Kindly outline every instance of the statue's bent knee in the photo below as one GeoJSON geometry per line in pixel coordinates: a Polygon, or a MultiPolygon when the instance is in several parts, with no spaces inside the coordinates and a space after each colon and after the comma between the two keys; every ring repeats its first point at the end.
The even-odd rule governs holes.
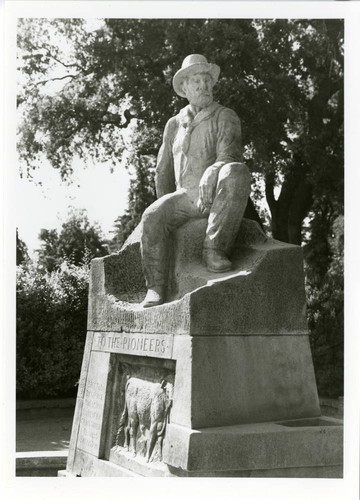
{"type": "Polygon", "coordinates": [[[143,228],[152,228],[158,224],[161,220],[163,216],[163,210],[161,206],[157,206],[154,204],[152,204],[145,210],[142,216],[142,222],[143,228]]]}

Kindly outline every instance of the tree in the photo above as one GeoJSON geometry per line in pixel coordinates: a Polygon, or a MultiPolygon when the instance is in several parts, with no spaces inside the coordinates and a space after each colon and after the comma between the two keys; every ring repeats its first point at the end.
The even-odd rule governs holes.
{"type": "Polygon", "coordinates": [[[58,252],[59,236],[56,229],[47,230],[49,229],[41,229],[38,238],[42,242],[40,249],[36,250],[38,257],[38,261],[39,267],[45,269],[50,272],[59,267],[61,263],[62,259],[58,252]]]}
{"type": "Polygon", "coordinates": [[[16,286],[17,299],[16,316],[16,389],[17,397],[31,399],[50,397],[67,397],[76,395],[76,385],[79,378],[84,346],[86,335],[89,270],[88,266],[62,265],[61,269],[50,272],[40,272],[35,265],[31,264],[26,267],[21,266],[17,267],[16,286]]]}
{"type": "Polygon", "coordinates": [[[152,156],[132,154],[130,160],[135,167],[136,171],[136,177],[131,179],[128,200],[128,206],[124,214],[118,217],[114,223],[114,236],[110,247],[112,251],[119,250],[127,238],[140,222],[143,211],[156,199],[154,178],[155,168],[154,159],[152,156]]]}
{"type": "Polygon", "coordinates": [[[103,256],[108,254],[108,249],[106,243],[102,237],[100,228],[96,225],[91,225],[85,210],[74,211],[70,215],[67,221],[63,223],[59,235],[56,229],[48,230],[43,228],[40,233],[39,238],[42,242],[41,248],[37,250],[39,266],[50,272],[59,268],[65,259],[75,265],[80,265],[86,260],[89,262],[91,258],[103,256]]]}
{"type": "Polygon", "coordinates": [[[25,263],[30,260],[29,259],[28,250],[26,245],[20,238],[18,234],[18,228],[16,228],[16,264],[17,266],[25,263]]]}
{"type": "Polygon", "coordinates": [[[344,217],[339,215],[332,224],[332,231],[328,243],[331,253],[327,270],[320,275],[317,268],[307,266],[307,274],[306,285],[310,334],[315,370],[319,393],[331,397],[337,397],[343,395],[344,387],[343,388],[344,376],[343,366],[344,358],[344,217]]]}
{"type": "MultiPolygon", "coordinates": [[[[28,169],[33,168],[40,153],[45,154],[54,167],[59,168],[64,178],[69,174],[71,157],[91,155],[98,160],[111,158],[116,164],[124,154],[125,143],[121,132],[136,118],[133,134],[137,143],[136,151],[139,156],[155,155],[159,147],[164,123],[184,105],[184,101],[174,95],[171,85],[172,76],[187,53],[198,52],[217,62],[223,70],[214,97],[237,112],[243,121],[245,158],[250,167],[263,175],[266,182],[266,196],[271,211],[272,233],[275,238],[300,244],[303,221],[313,207],[315,199],[324,198],[331,207],[335,199],[341,206],[343,91],[343,21],[334,19],[317,20],[159,19],[107,19],[93,32],[87,31],[85,20],[23,20],[19,30],[19,46],[22,51],[22,71],[27,77],[27,86],[18,99],[25,111],[20,133],[19,154],[27,161],[28,169]],[[54,33],[71,41],[71,49],[65,55],[54,42],[54,33]],[[66,82],[56,94],[50,95],[49,83],[55,79],[66,82]],[[48,69],[61,68],[60,76],[52,76],[48,69]],[[274,194],[275,187],[281,190],[278,199],[274,194]]],[[[136,170],[139,179],[142,173],[136,170]]]]}
{"type": "Polygon", "coordinates": [[[343,305],[340,293],[330,296],[333,286],[341,290],[342,268],[334,265],[338,257],[331,244],[334,224],[343,213],[343,116],[344,112],[343,57],[344,22],[340,19],[250,20],[246,19],[104,19],[95,30],[90,31],[84,19],[30,19],[20,21],[18,42],[21,72],[25,80],[18,99],[20,115],[19,136],[19,155],[29,175],[43,155],[67,179],[71,173],[71,160],[77,156],[101,161],[110,159],[116,167],[127,157],[127,166],[133,174],[127,213],[116,220],[117,230],[113,245],[120,245],[138,222],[142,212],[154,200],[153,170],[165,123],[184,106],[185,101],[174,94],[170,80],[185,56],[191,53],[201,53],[222,67],[219,82],[215,89],[215,99],[236,111],[242,119],[244,158],[253,174],[254,184],[253,201],[260,206],[259,188],[262,184],[271,214],[269,222],[273,238],[297,244],[304,243],[312,343],[315,354],[323,339],[328,346],[343,342],[340,317],[343,305]],[[321,336],[335,316],[331,335],[321,336]],[[59,37],[67,43],[58,43],[59,37]]]}
{"type": "MultiPolygon", "coordinates": [[[[289,136],[284,145],[289,154],[287,162],[280,171],[276,167],[276,156],[271,169],[264,168],[266,183],[266,196],[271,210],[273,235],[280,240],[301,244],[301,223],[317,200],[326,198],[332,205],[338,202],[342,203],[343,169],[343,55],[342,51],[343,35],[343,26],[340,20],[310,20],[308,21],[294,21],[290,23],[276,22],[267,24],[263,29],[270,32],[270,36],[264,36],[264,48],[270,51],[282,51],[289,43],[296,47],[294,61],[284,69],[293,73],[301,90],[296,99],[297,109],[296,115],[290,119],[287,125],[289,136]],[[278,173],[283,177],[280,195],[276,201],[274,197],[274,187],[278,173]],[[279,42],[273,35],[278,33],[279,23],[283,29],[284,35],[279,42]]],[[[291,60],[288,54],[286,61],[291,60]]]]}

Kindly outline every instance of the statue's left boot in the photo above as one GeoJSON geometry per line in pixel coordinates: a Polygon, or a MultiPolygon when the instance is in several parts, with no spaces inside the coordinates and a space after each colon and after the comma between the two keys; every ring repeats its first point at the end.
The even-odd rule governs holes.
{"type": "Polygon", "coordinates": [[[203,253],[203,259],[204,263],[209,271],[216,272],[224,272],[228,271],[233,267],[231,262],[222,251],[212,248],[204,248],[203,253]]]}
{"type": "Polygon", "coordinates": [[[142,304],[143,307],[146,308],[155,306],[163,304],[165,300],[165,290],[163,286],[158,286],[160,287],[154,287],[148,290],[147,294],[142,304]]]}

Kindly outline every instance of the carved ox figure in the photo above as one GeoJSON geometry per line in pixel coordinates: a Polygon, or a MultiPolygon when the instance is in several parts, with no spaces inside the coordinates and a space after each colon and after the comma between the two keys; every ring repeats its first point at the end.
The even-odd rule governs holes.
{"type": "Polygon", "coordinates": [[[137,438],[138,430],[140,430],[140,438],[146,441],[146,461],[150,460],[156,441],[159,440],[160,460],[162,459],[162,445],[168,417],[172,402],[173,386],[173,382],[169,380],[169,377],[164,378],[160,383],[152,382],[131,376],[128,380],[125,387],[125,405],[120,419],[119,428],[117,435],[117,440],[123,430],[125,436],[124,445],[129,451],[130,444],[135,456],[137,452],[137,438]],[[146,439],[146,430],[148,429],[149,437],[146,439]]]}

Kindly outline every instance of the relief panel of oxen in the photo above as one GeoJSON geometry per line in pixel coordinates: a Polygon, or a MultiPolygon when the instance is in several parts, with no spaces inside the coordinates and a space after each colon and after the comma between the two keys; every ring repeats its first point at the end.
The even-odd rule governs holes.
{"type": "Polygon", "coordinates": [[[133,456],[144,456],[147,461],[162,461],[162,446],[168,420],[169,421],[173,395],[174,375],[165,370],[150,377],[143,373],[132,369],[128,366],[123,367],[124,371],[123,378],[123,404],[115,440],[115,448],[117,452],[123,447],[128,451],[132,452],[133,456]]]}

